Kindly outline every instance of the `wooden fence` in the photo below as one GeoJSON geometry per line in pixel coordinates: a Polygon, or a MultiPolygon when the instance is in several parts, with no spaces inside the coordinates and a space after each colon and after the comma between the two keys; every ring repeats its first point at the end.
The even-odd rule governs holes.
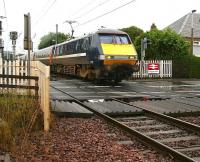
{"type": "Polygon", "coordinates": [[[17,92],[17,93],[24,94],[28,94],[27,90],[32,93],[39,97],[41,108],[44,114],[44,130],[47,131],[49,130],[50,111],[49,108],[49,84],[50,70],[49,66],[47,66],[38,61],[31,61],[30,76],[28,76],[27,69],[27,61],[22,60],[10,61],[5,60],[3,61],[0,57],[0,89],[11,89],[15,88],[17,92]]]}
{"type": "Polygon", "coordinates": [[[137,64],[140,68],[139,72],[135,73],[134,72],[132,78],[172,78],[172,60],[145,60],[143,61],[138,61],[137,64]],[[159,70],[156,71],[156,73],[151,73],[149,69],[149,65],[152,64],[150,65],[155,64],[157,64],[159,69],[159,70]]]}

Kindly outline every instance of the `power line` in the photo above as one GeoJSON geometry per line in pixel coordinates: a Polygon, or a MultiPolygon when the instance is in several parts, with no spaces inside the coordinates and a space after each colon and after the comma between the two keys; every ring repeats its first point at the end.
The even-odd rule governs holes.
{"type": "MultiPolygon", "coordinates": [[[[41,17],[40,16],[43,12],[48,4],[49,4],[51,0],[47,0],[41,8],[39,13],[38,11],[38,17],[41,17]]],[[[38,19],[40,18],[36,18],[38,19]]]]}
{"type": "Polygon", "coordinates": [[[110,11],[96,17],[82,23],[76,26],[77,27],[81,26],[96,20],[111,13],[117,10],[130,4],[136,1],[137,0],[131,0],[131,1],[120,6],[110,11]]]}
{"type": "Polygon", "coordinates": [[[79,19],[86,15],[90,13],[99,7],[109,2],[111,0],[106,0],[102,2],[95,6],[91,9],[85,12],[78,17],[74,18],[75,19],[79,19]]]}
{"type": "MultiPolygon", "coordinates": [[[[39,22],[48,12],[53,6],[56,2],[58,0],[54,0],[53,2],[46,10],[36,21],[34,24],[35,25],[37,25],[39,22]]],[[[49,2],[49,1],[48,0],[48,2],[49,2]]]]}
{"type": "Polygon", "coordinates": [[[92,0],[90,1],[84,5],[74,12],[73,13],[70,17],[72,17],[78,14],[79,13],[81,13],[79,12],[85,9],[90,5],[96,1],[98,0],[92,0]]]}

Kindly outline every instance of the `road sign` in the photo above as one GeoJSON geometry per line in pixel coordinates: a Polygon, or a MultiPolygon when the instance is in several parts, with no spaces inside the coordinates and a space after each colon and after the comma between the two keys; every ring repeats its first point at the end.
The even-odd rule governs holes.
{"type": "Polygon", "coordinates": [[[148,73],[153,74],[159,74],[160,70],[160,67],[158,63],[149,63],[148,66],[148,73]]]}

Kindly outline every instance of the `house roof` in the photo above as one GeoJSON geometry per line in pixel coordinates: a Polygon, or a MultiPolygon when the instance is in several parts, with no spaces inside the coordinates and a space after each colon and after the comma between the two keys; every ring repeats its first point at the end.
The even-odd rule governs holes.
{"type": "MultiPolygon", "coordinates": [[[[184,37],[189,37],[190,39],[191,35],[192,21],[192,13],[190,13],[182,17],[167,27],[165,28],[170,28],[175,31],[179,34],[180,34],[184,37]]],[[[193,37],[196,38],[200,38],[200,13],[193,13],[193,37]]]]}

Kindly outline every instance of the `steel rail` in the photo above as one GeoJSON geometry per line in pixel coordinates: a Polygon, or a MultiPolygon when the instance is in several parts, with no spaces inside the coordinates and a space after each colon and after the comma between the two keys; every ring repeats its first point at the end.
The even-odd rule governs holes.
{"type": "Polygon", "coordinates": [[[153,116],[158,118],[163,121],[165,121],[172,124],[173,125],[183,128],[189,131],[191,131],[199,135],[200,135],[200,126],[199,126],[195,124],[190,123],[179,119],[174,118],[170,116],[165,115],[154,111],[149,110],[145,108],[136,106],[126,102],[118,100],[119,99],[112,99],[114,100],[121,103],[131,106],[133,106],[137,108],[141,109],[145,112],[153,116]]]}
{"type": "MultiPolygon", "coordinates": [[[[88,110],[92,112],[96,115],[113,124],[118,127],[119,127],[125,131],[136,137],[143,143],[148,144],[155,148],[156,150],[160,152],[160,151],[164,153],[165,154],[172,155],[175,159],[173,160],[178,160],[182,162],[182,161],[187,162],[196,162],[195,160],[185,155],[180,152],[179,152],[172,148],[168,147],[168,146],[161,143],[143,134],[138,131],[131,128],[110,117],[109,116],[102,113],[96,110],[80,101],[76,98],[68,93],[57,88],[51,85],[51,87],[71,97],[74,101],[88,110]]],[[[131,106],[133,106],[132,104],[131,106]]]]}

